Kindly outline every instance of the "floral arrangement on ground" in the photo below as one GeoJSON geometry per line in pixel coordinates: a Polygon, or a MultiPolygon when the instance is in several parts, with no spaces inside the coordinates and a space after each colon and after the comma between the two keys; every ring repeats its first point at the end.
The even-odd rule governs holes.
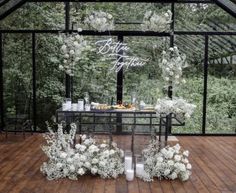
{"type": "Polygon", "coordinates": [[[163,148],[161,148],[159,141],[155,140],[152,140],[146,149],[143,150],[144,164],[144,174],[141,176],[137,176],[140,178],[144,180],[145,181],[152,181],[154,177],[156,177],[160,179],[168,179],[173,180],[178,178],[182,181],[184,181],[188,180],[191,174],[191,169],[192,167],[188,160],[189,152],[190,151],[185,151],[181,150],[181,148],[179,144],[174,145],[176,146],[170,147],[172,146],[167,146],[163,148]]]}
{"type": "Polygon", "coordinates": [[[76,126],[73,122],[69,134],[63,132],[63,126],[59,123],[57,132],[53,132],[51,128],[49,128],[49,133],[44,135],[48,145],[43,146],[42,149],[49,158],[49,162],[44,162],[40,169],[42,173],[46,175],[49,180],[69,177],[67,178],[75,180],[79,177],[87,173],[96,174],[100,175],[103,178],[116,178],[120,174],[124,173],[124,169],[123,158],[124,154],[123,150],[119,149],[115,143],[107,144],[105,143],[98,145],[95,140],[91,137],[84,135],[80,136],[81,143],[75,145],[74,149],[74,139],[76,131],[76,126]]]}
{"type": "MultiPolygon", "coordinates": [[[[40,170],[45,176],[46,174],[48,180],[53,180],[63,178],[68,178],[73,180],[77,180],[79,176],[89,173],[93,175],[98,175],[102,178],[117,178],[119,175],[124,173],[124,151],[118,148],[116,143],[112,142],[108,143],[97,144],[94,138],[87,135],[80,135],[80,143],[76,144],[74,142],[77,127],[73,122],[70,126],[70,133],[63,133],[63,125],[59,123],[58,128],[56,133],[49,127],[49,133],[44,134],[44,138],[46,139],[47,145],[42,146],[42,149],[49,159],[48,161],[43,163],[40,170]]],[[[191,165],[188,160],[189,151],[181,151],[181,148],[178,144],[172,147],[169,146],[162,148],[156,140],[152,140],[146,149],[143,150],[143,156],[145,160],[144,165],[145,172],[140,176],[136,176],[146,181],[152,181],[154,177],[169,179],[173,180],[178,178],[184,181],[188,179],[191,173],[191,165]]]]}

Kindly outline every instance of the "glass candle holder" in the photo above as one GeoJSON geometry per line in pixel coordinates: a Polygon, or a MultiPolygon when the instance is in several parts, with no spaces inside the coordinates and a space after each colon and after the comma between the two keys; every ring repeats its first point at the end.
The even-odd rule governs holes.
{"type": "Polygon", "coordinates": [[[71,107],[72,111],[77,111],[78,107],[78,104],[76,103],[72,103],[72,109],[71,107]]]}
{"type": "Polygon", "coordinates": [[[89,104],[85,104],[85,111],[90,111],[91,109],[91,105],[89,104]]]}
{"type": "Polygon", "coordinates": [[[133,160],[132,157],[132,152],[128,150],[126,150],[125,153],[125,159],[124,157],[125,161],[125,172],[128,170],[132,169],[133,160]]]}
{"type": "Polygon", "coordinates": [[[78,111],[83,111],[84,109],[84,99],[79,99],[78,102],[78,111]]]}
{"type": "Polygon", "coordinates": [[[141,155],[137,155],[136,158],[136,176],[143,176],[144,174],[144,161],[142,156],[141,155]]]}

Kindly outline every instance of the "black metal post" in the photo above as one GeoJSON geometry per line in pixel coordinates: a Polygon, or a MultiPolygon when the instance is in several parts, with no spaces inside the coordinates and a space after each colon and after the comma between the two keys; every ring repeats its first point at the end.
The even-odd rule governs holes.
{"type": "MultiPolygon", "coordinates": [[[[69,31],[70,25],[70,2],[65,2],[65,30],[68,31],[69,31]]],[[[67,74],[65,74],[65,84],[66,94],[66,98],[70,98],[72,97],[71,94],[71,81],[72,81],[70,76],[67,74]]]]}
{"type": "MultiPolygon", "coordinates": [[[[170,47],[174,47],[174,32],[175,28],[174,30],[175,24],[175,3],[171,3],[172,20],[170,27],[171,29],[170,43],[170,47]]],[[[166,128],[165,137],[165,141],[167,141],[168,135],[171,134],[172,130],[172,114],[168,114],[170,115],[167,115],[166,120],[166,128]]],[[[172,81],[168,87],[168,93],[167,93],[169,98],[172,99],[173,93],[172,81]]]]}
{"type": "Polygon", "coordinates": [[[3,129],[4,131],[4,106],[3,91],[3,35],[4,34],[0,33],[0,106],[1,120],[0,133],[3,129]]]}
{"type": "Polygon", "coordinates": [[[207,34],[205,37],[205,44],[204,61],[204,67],[203,65],[204,73],[204,84],[203,101],[203,109],[202,126],[202,134],[205,134],[206,132],[206,117],[207,101],[207,91],[208,75],[208,54],[209,38],[207,34]]]}
{"type": "Polygon", "coordinates": [[[36,37],[35,33],[32,33],[32,76],[33,82],[32,80],[33,92],[33,125],[34,131],[36,131],[37,125],[37,120],[36,122],[37,116],[37,112],[36,95],[36,37]]]}
{"type": "MultiPolygon", "coordinates": [[[[117,104],[119,104],[123,102],[123,66],[117,74],[117,104]]],[[[121,133],[122,131],[122,116],[121,114],[117,114],[117,126],[116,131],[117,133],[121,133]]],[[[119,56],[122,56],[123,54],[123,50],[121,50],[117,53],[119,54],[118,59],[121,64],[123,62],[123,58],[119,56]]],[[[118,37],[118,41],[121,42],[125,41],[124,40],[124,37],[119,35],[118,37]]]]}
{"type": "Polygon", "coordinates": [[[171,3],[171,7],[172,17],[172,21],[170,25],[171,32],[170,41],[170,47],[173,47],[174,45],[174,36],[175,22],[175,3],[171,3]]]}
{"type": "MultiPolygon", "coordinates": [[[[117,74],[117,103],[122,103],[123,97],[123,68],[121,68],[119,72],[117,74]]],[[[123,62],[123,58],[119,56],[122,56],[123,54],[123,50],[121,50],[117,53],[119,54],[118,59],[121,64],[123,62]]],[[[125,41],[124,40],[123,36],[118,35],[120,36],[118,36],[118,41],[121,42],[125,41]]]]}

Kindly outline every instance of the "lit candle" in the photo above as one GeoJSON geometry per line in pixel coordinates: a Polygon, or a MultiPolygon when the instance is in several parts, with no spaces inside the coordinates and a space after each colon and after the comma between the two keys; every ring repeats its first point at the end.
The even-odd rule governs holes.
{"type": "Polygon", "coordinates": [[[131,156],[127,156],[126,158],[125,156],[125,171],[132,169],[132,157],[131,156]]]}
{"type": "Polygon", "coordinates": [[[144,164],[140,163],[137,163],[136,166],[136,175],[141,176],[144,174],[144,164]]]}
{"type": "Polygon", "coordinates": [[[134,170],[133,169],[130,169],[126,170],[126,180],[128,181],[132,181],[134,178],[134,170]]]}

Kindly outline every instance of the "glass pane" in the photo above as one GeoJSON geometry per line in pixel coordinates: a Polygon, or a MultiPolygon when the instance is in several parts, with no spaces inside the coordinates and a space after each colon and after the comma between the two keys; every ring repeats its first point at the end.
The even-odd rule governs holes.
{"type": "Polygon", "coordinates": [[[64,73],[59,70],[60,61],[58,59],[58,55],[60,52],[60,47],[58,43],[58,36],[49,34],[40,34],[36,36],[36,74],[37,88],[36,93],[37,101],[36,99],[37,105],[37,130],[45,130],[46,128],[45,121],[50,121],[55,115],[56,110],[61,106],[65,93],[64,73]]]}
{"type": "Polygon", "coordinates": [[[3,70],[4,90],[4,107],[6,130],[22,130],[24,125],[24,130],[31,130],[31,125],[26,123],[32,122],[32,75],[31,42],[31,34],[5,34],[4,37],[4,66],[3,70]]]}
{"type": "Polygon", "coordinates": [[[65,18],[64,3],[54,3],[56,2],[46,3],[39,2],[35,3],[26,3],[7,17],[2,21],[1,22],[1,29],[12,29],[16,30],[23,29],[64,29],[65,27],[65,18]]]}
{"type": "Polygon", "coordinates": [[[204,48],[204,38],[200,36],[176,36],[175,42],[181,52],[186,55],[189,67],[185,68],[183,72],[183,77],[186,81],[186,84],[181,84],[178,88],[174,88],[174,95],[181,97],[191,103],[195,104],[196,108],[194,113],[190,119],[186,121],[185,126],[181,127],[172,127],[172,133],[201,133],[202,129],[202,112],[203,90],[203,70],[204,48]]]}
{"type": "Polygon", "coordinates": [[[209,41],[210,47],[214,47],[214,50],[210,50],[209,72],[208,81],[208,87],[207,110],[207,124],[206,133],[236,133],[236,71],[235,67],[236,61],[235,62],[236,41],[236,37],[232,36],[212,36],[209,41]]]}

